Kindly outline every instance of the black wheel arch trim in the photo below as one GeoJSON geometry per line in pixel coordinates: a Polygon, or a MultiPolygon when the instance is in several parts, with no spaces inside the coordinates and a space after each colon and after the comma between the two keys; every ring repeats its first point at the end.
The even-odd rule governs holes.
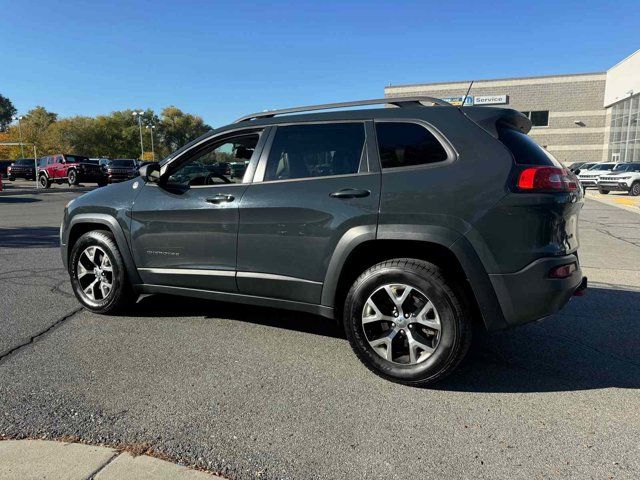
{"type": "Polygon", "coordinates": [[[469,240],[460,233],[446,227],[432,226],[411,226],[411,231],[407,231],[407,225],[371,225],[355,227],[346,232],[338,243],[330,260],[322,289],[321,304],[328,307],[334,307],[336,293],[342,269],[350,255],[358,245],[370,240],[404,240],[423,241],[427,243],[436,244],[449,250],[458,261],[469,283],[479,309],[482,320],[487,330],[492,331],[509,328],[487,272],[475,250],[469,240]]]}
{"type": "Polygon", "coordinates": [[[69,234],[77,224],[99,224],[107,227],[114,236],[117,245],[126,267],[127,275],[132,284],[140,284],[142,281],[137,271],[127,238],[121,226],[113,216],[106,214],[93,213],[89,214],[78,214],[73,216],[64,230],[61,242],[62,258],[66,270],[68,268],[69,252],[70,247],[68,240],[69,234]]]}

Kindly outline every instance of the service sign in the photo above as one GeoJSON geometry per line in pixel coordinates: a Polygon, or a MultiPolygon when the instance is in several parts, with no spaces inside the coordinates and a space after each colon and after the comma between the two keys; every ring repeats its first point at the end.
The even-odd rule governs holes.
{"type": "MultiPolygon", "coordinates": [[[[462,105],[462,100],[463,102],[464,95],[459,96],[445,97],[441,98],[441,100],[443,100],[453,105],[458,106],[462,105]]],[[[474,104],[474,97],[472,96],[467,96],[464,102],[465,107],[466,106],[470,106],[474,104]]]]}
{"type": "Polygon", "coordinates": [[[476,105],[485,105],[508,104],[508,96],[505,94],[501,95],[497,95],[475,96],[474,101],[476,105]]]}

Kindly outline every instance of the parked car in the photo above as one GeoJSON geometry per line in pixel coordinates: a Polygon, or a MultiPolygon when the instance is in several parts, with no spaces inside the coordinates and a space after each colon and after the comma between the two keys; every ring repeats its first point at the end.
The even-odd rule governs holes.
{"type": "Polygon", "coordinates": [[[138,169],[136,165],[136,160],[130,159],[114,159],[106,163],[104,170],[107,176],[107,183],[115,183],[133,178],[138,175],[138,169]]]}
{"type": "Polygon", "coordinates": [[[600,176],[597,183],[598,189],[601,194],[607,194],[611,191],[625,191],[632,196],[640,196],[640,163],[618,163],[611,171],[600,176]]]}
{"type": "Polygon", "coordinates": [[[616,165],[617,163],[605,162],[603,163],[597,163],[593,165],[593,166],[586,170],[581,169],[579,175],[578,173],[578,178],[584,190],[585,190],[589,187],[597,187],[597,182],[599,177],[603,174],[610,172],[616,165]]]}
{"type": "Polygon", "coordinates": [[[7,176],[10,181],[13,181],[18,178],[22,178],[28,180],[36,180],[35,171],[35,160],[32,158],[22,158],[13,162],[7,169],[7,176]]]}
{"type": "Polygon", "coordinates": [[[39,159],[38,170],[38,182],[42,188],[49,188],[52,182],[60,184],[66,182],[71,186],[81,183],[97,183],[99,187],[107,184],[107,177],[98,163],[99,162],[91,161],[86,157],[77,155],[65,154],[56,154],[39,159]]]}
{"type": "Polygon", "coordinates": [[[3,186],[2,175],[0,175],[0,192],[4,191],[3,190],[3,186]]]}
{"type": "Polygon", "coordinates": [[[467,352],[474,324],[492,331],[527,323],[552,315],[586,287],[578,256],[578,216],[584,201],[576,177],[527,135],[532,122],[516,110],[487,107],[457,107],[430,97],[406,97],[306,107],[252,114],[200,137],[161,162],[142,167],[141,177],[79,196],[65,208],[61,231],[61,252],[77,299],[90,311],[107,314],[126,308],[141,293],[165,293],[311,312],[340,322],[357,356],[370,369],[384,378],[410,385],[428,385],[451,372],[467,352]],[[201,166],[223,161],[238,145],[253,150],[245,178],[223,179],[209,175],[201,166]],[[390,103],[400,108],[344,110],[348,107],[390,103]]]}

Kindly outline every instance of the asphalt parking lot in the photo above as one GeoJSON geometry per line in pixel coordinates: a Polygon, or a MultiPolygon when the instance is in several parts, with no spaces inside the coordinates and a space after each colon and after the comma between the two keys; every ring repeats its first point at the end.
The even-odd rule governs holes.
{"type": "Polygon", "coordinates": [[[324,319],[299,313],[159,296],[145,297],[127,316],[101,317],[80,309],[71,292],[58,251],[58,232],[62,208],[79,192],[53,189],[49,192],[0,196],[0,437],[76,438],[90,443],[148,445],[173,459],[223,473],[230,478],[341,478],[639,478],[640,466],[640,214],[588,198],[581,217],[581,262],[591,284],[586,296],[572,301],[561,313],[543,322],[479,338],[468,360],[457,373],[431,390],[394,385],[375,376],[360,364],[340,332],[324,319]]]}

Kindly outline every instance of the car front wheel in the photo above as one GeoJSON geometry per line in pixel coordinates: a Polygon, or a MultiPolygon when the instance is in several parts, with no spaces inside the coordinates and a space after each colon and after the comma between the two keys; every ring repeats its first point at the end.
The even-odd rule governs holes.
{"type": "Polygon", "coordinates": [[[40,175],[39,178],[39,183],[41,187],[45,189],[50,188],[51,184],[50,180],[45,176],[47,175],[40,175]]]}
{"type": "Polygon", "coordinates": [[[443,378],[456,368],[467,352],[471,339],[471,320],[463,296],[437,265],[422,260],[400,258],[386,261],[369,268],[355,281],[346,298],[344,308],[344,324],[346,334],[355,353],[370,370],[382,377],[395,382],[415,386],[426,386],[443,378]]]}
{"type": "Polygon", "coordinates": [[[119,311],[132,304],[135,297],[133,290],[127,278],[124,262],[113,237],[110,233],[102,231],[93,231],[83,234],[72,247],[69,264],[69,273],[74,293],[80,302],[86,307],[94,312],[107,314],[119,311]]]}
{"type": "Polygon", "coordinates": [[[607,194],[611,191],[602,188],[600,187],[599,186],[598,190],[600,194],[607,194]]]}
{"type": "Polygon", "coordinates": [[[629,195],[634,196],[640,196],[640,181],[637,181],[633,183],[629,191],[629,195]]]}

